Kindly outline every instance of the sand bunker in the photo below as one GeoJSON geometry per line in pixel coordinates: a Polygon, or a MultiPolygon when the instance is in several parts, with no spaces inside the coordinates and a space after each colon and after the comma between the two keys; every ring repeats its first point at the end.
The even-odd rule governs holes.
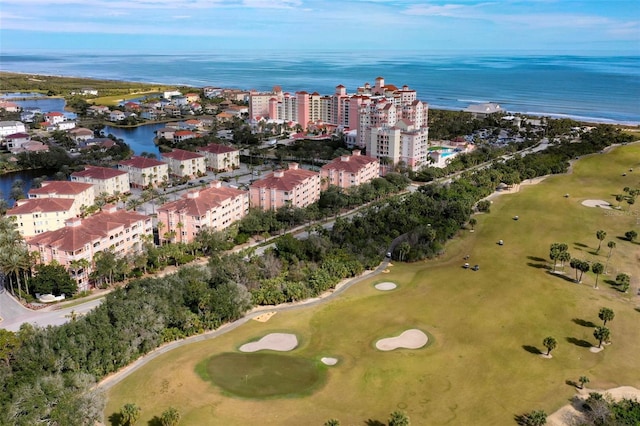
{"type": "Polygon", "coordinates": [[[586,388],[578,390],[579,395],[576,395],[575,405],[569,404],[560,409],[547,417],[547,425],[554,426],[566,426],[574,424],[573,418],[580,416],[581,412],[578,408],[580,409],[581,401],[586,399],[590,392],[597,392],[604,395],[607,394],[616,401],[624,398],[631,399],[640,399],[640,390],[630,386],[623,386],[621,387],[605,390],[586,389],[586,388]]]}
{"type": "Polygon", "coordinates": [[[260,322],[265,322],[269,320],[272,316],[276,314],[276,311],[270,311],[259,315],[253,319],[260,322]]]}
{"type": "Polygon", "coordinates": [[[294,334],[282,333],[272,333],[265,336],[258,341],[248,343],[243,345],[238,349],[242,352],[254,352],[262,350],[289,351],[297,347],[298,343],[297,338],[294,334]]]}
{"type": "Polygon", "coordinates": [[[582,203],[583,206],[592,207],[598,207],[607,209],[611,209],[611,207],[610,203],[603,200],[584,200],[582,203]]]}
{"type": "Polygon", "coordinates": [[[376,284],[375,287],[377,290],[386,291],[392,290],[398,287],[397,286],[395,283],[391,282],[384,282],[382,283],[376,284]]]}
{"type": "Polygon", "coordinates": [[[397,337],[381,339],[376,342],[376,348],[382,351],[391,351],[399,348],[416,349],[420,348],[426,345],[428,341],[428,338],[426,334],[420,330],[416,329],[407,330],[397,337]]]}
{"type": "Polygon", "coordinates": [[[321,357],[321,362],[325,364],[326,365],[332,366],[337,364],[338,360],[337,358],[329,357],[323,357],[322,359],[321,357]]]}

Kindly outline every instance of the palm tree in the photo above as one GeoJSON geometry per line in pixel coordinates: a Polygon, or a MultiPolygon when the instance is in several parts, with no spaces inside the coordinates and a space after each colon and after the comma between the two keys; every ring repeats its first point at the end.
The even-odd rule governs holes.
{"type": "Polygon", "coordinates": [[[162,246],[162,234],[161,232],[162,230],[165,226],[164,222],[159,221],[157,224],[158,233],[160,246],[162,246]]]}
{"type": "Polygon", "coordinates": [[[613,249],[616,248],[616,244],[614,241],[610,241],[607,243],[607,247],[610,249],[605,266],[605,275],[607,272],[608,265],[610,258],[611,258],[613,249]]]}
{"type": "Polygon", "coordinates": [[[565,262],[570,261],[571,257],[570,253],[566,251],[564,251],[559,254],[558,259],[559,260],[561,261],[561,266],[564,271],[565,263],[565,262]]]}
{"type": "Polygon", "coordinates": [[[579,378],[580,388],[581,389],[583,389],[585,384],[589,383],[590,381],[588,377],[586,376],[582,376],[579,378]]]}
{"type": "Polygon", "coordinates": [[[599,342],[598,348],[602,348],[602,342],[606,340],[607,342],[610,337],[610,330],[606,327],[602,326],[598,326],[594,331],[594,336],[599,342]]]}
{"type": "Polygon", "coordinates": [[[474,230],[475,226],[477,223],[477,219],[475,218],[471,218],[469,221],[469,225],[470,225],[472,230],[474,230]]]}
{"type": "Polygon", "coordinates": [[[603,320],[603,326],[607,326],[606,325],[608,321],[612,321],[614,318],[615,314],[613,310],[609,308],[605,307],[601,308],[598,315],[601,320],[603,320]]]}
{"type": "Polygon", "coordinates": [[[336,419],[328,419],[324,424],[324,426],[340,426],[340,421],[336,419]]]}
{"type": "Polygon", "coordinates": [[[180,414],[177,409],[173,408],[174,407],[170,407],[163,412],[160,419],[162,426],[176,426],[180,419],[180,414]]]}
{"type": "Polygon", "coordinates": [[[128,426],[132,426],[136,423],[140,416],[141,412],[141,408],[134,403],[126,403],[122,408],[120,412],[122,420],[122,424],[128,426]]]}
{"type": "Polygon", "coordinates": [[[184,224],[182,222],[178,222],[176,225],[177,230],[175,234],[179,235],[179,241],[183,243],[182,230],[184,228],[184,224]]]}
{"type": "Polygon", "coordinates": [[[584,272],[588,272],[590,268],[590,264],[586,261],[581,261],[583,260],[579,261],[578,268],[580,271],[579,282],[582,282],[582,277],[584,273],[584,272]]]}
{"type": "Polygon", "coordinates": [[[557,342],[555,338],[550,336],[547,336],[543,341],[543,346],[545,346],[548,350],[546,356],[550,355],[550,352],[557,347],[557,342]]]}
{"type": "Polygon", "coordinates": [[[598,280],[599,276],[604,270],[604,265],[598,262],[596,262],[591,265],[591,268],[592,272],[596,274],[596,277],[595,284],[594,288],[598,289],[598,280]]]}
{"type": "Polygon", "coordinates": [[[578,272],[580,268],[579,267],[581,260],[576,258],[572,258],[570,261],[570,267],[574,269],[575,271],[575,282],[577,283],[579,282],[578,277],[578,272]]]}
{"type": "Polygon", "coordinates": [[[596,251],[598,253],[601,247],[602,242],[606,237],[607,233],[603,230],[599,230],[596,232],[596,236],[599,241],[599,243],[598,247],[596,251]]]}
{"type": "MultiPolygon", "coordinates": [[[[13,277],[14,275],[18,286],[19,297],[22,298],[22,286],[20,277],[24,270],[29,267],[27,250],[18,245],[6,247],[3,248],[1,262],[2,260],[2,269],[9,278],[12,289],[12,293],[14,293],[12,276],[13,277]]],[[[28,293],[28,285],[26,288],[26,293],[28,293]]]]}
{"type": "Polygon", "coordinates": [[[404,412],[400,411],[393,411],[395,412],[391,413],[390,418],[388,424],[390,426],[409,426],[410,424],[410,420],[409,418],[404,412]]]}

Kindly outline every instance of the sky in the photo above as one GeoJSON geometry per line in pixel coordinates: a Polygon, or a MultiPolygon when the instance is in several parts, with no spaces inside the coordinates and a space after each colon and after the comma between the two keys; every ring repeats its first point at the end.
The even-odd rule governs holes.
{"type": "Polygon", "coordinates": [[[336,51],[353,50],[411,50],[435,52],[486,52],[505,51],[559,53],[623,53],[640,55],[640,0],[447,0],[443,1],[417,0],[0,0],[0,54],[12,52],[60,51],[190,53],[218,50],[336,51]]]}

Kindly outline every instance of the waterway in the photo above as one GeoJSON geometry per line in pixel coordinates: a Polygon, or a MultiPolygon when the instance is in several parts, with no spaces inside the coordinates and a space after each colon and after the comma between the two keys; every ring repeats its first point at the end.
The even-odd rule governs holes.
{"type": "Polygon", "coordinates": [[[117,138],[121,139],[130,146],[136,155],[140,155],[145,152],[148,153],[152,153],[159,157],[159,148],[154,144],[155,131],[166,126],[166,124],[158,123],[154,124],[150,124],[132,128],[122,128],[109,126],[105,126],[102,132],[103,132],[105,136],[111,134],[117,138]]]}
{"type": "Polygon", "coordinates": [[[14,200],[10,198],[11,194],[11,189],[14,182],[20,179],[23,183],[24,196],[27,197],[27,194],[32,185],[33,178],[46,177],[52,176],[56,170],[39,169],[37,170],[28,170],[12,172],[7,174],[0,175],[0,185],[1,197],[7,201],[11,208],[14,204],[14,200]]]}

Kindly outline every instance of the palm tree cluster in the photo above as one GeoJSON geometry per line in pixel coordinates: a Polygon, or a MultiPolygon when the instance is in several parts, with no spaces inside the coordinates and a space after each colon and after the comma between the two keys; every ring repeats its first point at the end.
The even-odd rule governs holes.
{"type": "Polygon", "coordinates": [[[2,274],[2,283],[8,278],[8,281],[12,294],[16,294],[15,284],[17,284],[18,295],[21,297],[25,294],[29,294],[28,285],[28,278],[31,273],[31,268],[35,262],[33,256],[29,253],[21,235],[18,231],[14,221],[10,218],[6,217],[0,217],[0,271],[2,274]],[[22,289],[23,283],[25,288],[22,289]]]}

